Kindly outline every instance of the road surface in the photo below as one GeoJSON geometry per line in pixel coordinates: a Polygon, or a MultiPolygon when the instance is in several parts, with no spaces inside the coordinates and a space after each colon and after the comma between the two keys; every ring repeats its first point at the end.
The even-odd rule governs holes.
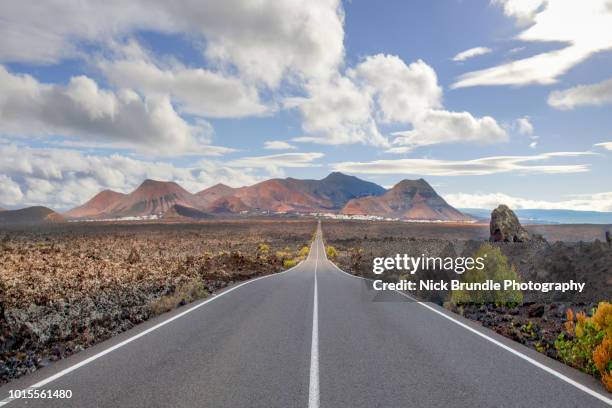
{"type": "Polygon", "coordinates": [[[610,399],[595,380],[432,305],[418,303],[397,292],[374,292],[367,281],[344,273],[326,259],[320,228],[307,259],[289,271],[237,285],[213,297],[157,318],[83,352],[0,388],[0,399],[8,397],[10,389],[72,390],[72,399],[14,400],[4,399],[0,404],[33,407],[308,407],[600,407],[610,405],[610,399]]]}

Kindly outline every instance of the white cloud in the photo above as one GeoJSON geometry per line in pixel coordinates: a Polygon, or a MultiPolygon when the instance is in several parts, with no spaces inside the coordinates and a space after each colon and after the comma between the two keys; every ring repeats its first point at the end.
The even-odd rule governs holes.
{"type": "Polygon", "coordinates": [[[311,142],[323,144],[336,144],[359,143],[381,146],[387,145],[387,140],[380,133],[372,115],[372,98],[360,88],[348,77],[338,75],[329,82],[312,81],[306,85],[308,97],[299,97],[287,98],[284,104],[286,108],[297,108],[301,113],[303,120],[302,126],[308,136],[294,138],[293,141],[302,142],[311,142]]]}
{"type": "MultiPolygon", "coordinates": [[[[124,56],[115,60],[101,60],[98,65],[104,74],[112,84],[120,88],[133,88],[146,95],[170,96],[177,101],[181,112],[207,117],[226,118],[240,117],[265,114],[271,110],[260,101],[257,89],[253,85],[248,85],[239,78],[200,68],[189,68],[177,62],[170,64],[166,67],[162,67],[142,51],[136,52],[136,56],[124,56]]],[[[129,46],[134,53],[134,48],[139,46],[131,42],[129,46]]]]}
{"type": "Polygon", "coordinates": [[[396,138],[393,143],[398,145],[421,146],[443,143],[472,143],[489,144],[503,142],[509,139],[507,133],[492,117],[486,116],[478,119],[467,112],[451,112],[443,110],[430,110],[423,117],[414,122],[412,130],[392,133],[396,138]]]}
{"type": "Polygon", "coordinates": [[[344,54],[343,40],[344,36],[343,26],[344,14],[340,0],[316,0],[305,2],[297,0],[262,0],[255,3],[238,0],[183,0],[170,3],[160,0],[133,0],[128,3],[67,1],[59,2],[0,2],[0,14],[4,18],[0,27],[0,60],[51,63],[67,57],[79,56],[85,43],[107,44],[140,30],[189,35],[198,44],[205,45],[204,53],[209,60],[217,62],[221,66],[229,64],[237,68],[243,78],[276,87],[286,75],[307,78],[323,78],[333,74],[342,62],[344,54]]]}
{"type": "Polygon", "coordinates": [[[175,111],[167,97],[152,97],[144,99],[131,90],[123,89],[116,92],[100,89],[92,79],[84,76],[72,77],[67,86],[44,84],[27,75],[17,75],[10,73],[0,64],[0,130],[5,134],[16,136],[43,136],[58,135],[81,138],[88,140],[103,140],[114,143],[129,145],[141,151],[156,153],[162,148],[165,153],[178,153],[197,150],[202,150],[204,144],[208,142],[210,126],[203,121],[193,125],[186,123],[175,111]]]}
{"type": "Polygon", "coordinates": [[[607,150],[611,150],[612,152],[612,142],[605,142],[601,143],[595,144],[595,146],[598,146],[603,148],[607,150]]]}
{"type": "Polygon", "coordinates": [[[492,49],[485,47],[474,47],[456,54],[452,59],[453,61],[458,62],[462,62],[475,57],[487,54],[492,52],[492,49]]]}
{"type": "Polygon", "coordinates": [[[492,0],[491,2],[502,6],[504,10],[505,15],[515,18],[519,24],[523,26],[532,23],[538,11],[546,2],[546,0],[492,0]]]}
{"type": "Polygon", "coordinates": [[[252,168],[266,168],[271,166],[278,167],[300,168],[311,167],[315,165],[314,161],[324,156],[324,153],[312,152],[305,153],[286,153],[263,156],[257,156],[245,157],[234,160],[228,162],[227,165],[231,167],[252,168]]]}
{"type": "Polygon", "coordinates": [[[296,147],[287,142],[283,141],[265,141],[264,144],[264,148],[270,150],[291,150],[296,149],[296,147]]]}
{"type": "Polygon", "coordinates": [[[347,74],[363,87],[364,91],[373,96],[378,104],[378,119],[383,123],[407,123],[415,121],[430,109],[442,107],[442,88],[438,85],[436,72],[431,67],[421,60],[407,65],[398,56],[378,54],[367,58],[347,74]]]}
{"type": "Polygon", "coordinates": [[[537,146],[537,141],[534,141],[530,143],[529,146],[530,148],[535,149],[537,146]]]}
{"type": "Polygon", "coordinates": [[[612,79],[608,79],[595,84],[587,85],[581,85],[560,91],[553,91],[548,98],[548,104],[557,109],[566,110],[570,110],[579,106],[590,105],[602,105],[612,103],[612,79]]]}
{"type": "Polygon", "coordinates": [[[530,26],[522,31],[516,38],[525,42],[555,42],[566,43],[562,48],[482,70],[470,72],[463,75],[451,86],[454,88],[488,85],[518,85],[555,83],[560,76],[595,53],[612,48],[612,32],[609,28],[612,24],[612,9],[607,0],[591,0],[586,2],[557,0],[542,1],[534,0],[497,0],[493,2],[503,5],[505,14],[515,17],[526,24],[533,22],[530,26]]]}
{"type": "Polygon", "coordinates": [[[18,184],[10,178],[4,174],[0,174],[0,204],[6,206],[11,206],[16,204],[20,202],[23,198],[23,194],[18,184]]]}
{"type": "Polygon", "coordinates": [[[435,71],[421,59],[407,66],[398,56],[378,54],[367,58],[353,69],[349,69],[346,76],[339,76],[331,83],[312,82],[306,86],[309,96],[301,98],[289,98],[285,100],[285,107],[297,107],[302,114],[304,131],[309,135],[292,140],[300,142],[314,142],[324,144],[362,143],[389,148],[388,140],[379,131],[378,124],[400,123],[411,124],[414,129],[395,133],[394,145],[407,145],[408,149],[394,150],[389,152],[404,152],[415,147],[443,143],[496,143],[508,140],[507,132],[491,117],[476,118],[467,112],[454,112],[438,109],[442,107],[442,89],[438,83],[435,71]]]}
{"type": "Polygon", "coordinates": [[[100,156],[88,155],[72,150],[40,148],[33,148],[11,145],[0,145],[0,203],[4,205],[45,205],[61,209],[69,208],[81,204],[100,191],[108,188],[128,193],[147,178],[176,181],[192,193],[219,182],[234,186],[248,185],[261,180],[246,169],[235,169],[215,161],[203,160],[190,167],[178,167],[169,162],[140,160],[116,154],[109,156],[100,156]]]}
{"type": "Polygon", "coordinates": [[[521,174],[550,174],[577,173],[589,171],[589,165],[585,164],[530,164],[556,158],[571,157],[581,157],[595,155],[591,152],[554,152],[528,156],[504,156],[488,157],[470,160],[409,159],[381,160],[366,162],[344,162],[335,164],[334,169],[341,172],[365,174],[399,174],[404,175],[408,174],[424,176],[476,176],[510,172],[521,174]]]}
{"type": "Polygon", "coordinates": [[[283,168],[307,168],[320,166],[315,161],[323,157],[324,153],[310,152],[305,153],[285,153],[272,155],[245,157],[228,162],[227,166],[232,167],[250,169],[265,169],[267,173],[275,177],[280,177],[284,176],[283,168]]]}
{"type": "Polygon", "coordinates": [[[479,208],[492,209],[501,204],[505,204],[514,209],[565,209],[581,211],[601,211],[605,212],[612,211],[612,192],[604,192],[585,195],[578,195],[572,196],[567,199],[558,201],[536,200],[512,196],[502,193],[478,193],[474,194],[466,193],[455,193],[447,194],[443,197],[450,205],[460,208],[479,208]]]}
{"type": "Polygon", "coordinates": [[[525,116],[516,120],[515,123],[519,133],[522,135],[530,136],[533,135],[534,129],[533,125],[530,121],[529,117],[525,116]]]}

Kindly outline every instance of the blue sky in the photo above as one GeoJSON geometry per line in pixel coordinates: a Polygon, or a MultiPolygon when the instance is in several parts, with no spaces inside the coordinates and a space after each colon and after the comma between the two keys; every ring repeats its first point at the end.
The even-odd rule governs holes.
{"type": "Polygon", "coordinates": [[[404,178],[426,178],[453,206],[490,208],[502,201],[516,208],[564,208],[612,211],[611,165],[612,145],[612,32],[612,1],[594,0],[587,4],[560,0],[389,1],[377,2],[358,0],[340,3],[336,0],[196,1],[184,0],[175,8],[161,2],[61,2],[39,5],[3,1],[0,50],[0,207],[11,208],[40,204],[63,210],[79,204],[106,187],[127,193],[146,178],[174,180],[194,192],[219,182],[239,186],[274,177],[320,178],[337,169],[389,187],[404,178]]]}

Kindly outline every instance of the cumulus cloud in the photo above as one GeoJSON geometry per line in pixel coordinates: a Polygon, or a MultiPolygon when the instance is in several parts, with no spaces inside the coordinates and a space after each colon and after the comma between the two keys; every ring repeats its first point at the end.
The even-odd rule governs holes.
{"type": "Polygon", "coordinates": [[[234,186],[240,186],[260,181],[261,177],[256,176],[247,169],[235,169],[215,161],[203,160],[191,166],[179,167],[166,161],[146,161],[116,154],[105,156],[88,155],[74,150],[39,148],[31,148],[13,145],[0,145],[0,204],[24,206],[33,205],[46,205],[60,209],[66,209],[81,204],[100,191],[108,188],[126,193],[131,191],[147,178],[175,181],[190,191],[195,192],[219,182],[234,186]]]}
{"type": "Polygon", "coordinates": [[[391,55],[378,54],[368,57],[349,72],[349,76],[362,85],[363,90],[375,98],[378,108],[378,115],[381,122],[386,123],[398,122],[403,123],[413,122],[422,116],[427,110],[442,107],[442,89],[438,84],[436,72],[421,59],[408,65],[398,57],[391,55]]]}
{"type": "Polygon", "coordinates": [[[468,160],[411,159],[380,160],[368,162],[344,162],[335,164],[334,169],[341,172],[367,174],[399,174],[403,175],[410,174],[424,176],[476,176],[512,172],[522,174],[544,174],[577,173],[589,171],[589,164],[531,164],[556,158],[581,157],[595,155],[591,152],[553,152],[536,155],[526,156],[502,156],[490,157],[468,160]]]}
{"type": "Polygon", "coordinates": [[[503,142],[508,140],[507,132],[490,115],[478,119],[467,112],[453,112],[442,110],[432,110],[425,113],[423,117],[414,122],[412,130],[397,132],[393,134],[396,138],[393,143],[398,145],[423,146],[444,143],[470,143],[489,144],[503,142]]]}
{"type": "Polygon", "coordinates": [[[9,206],[15,205],[20,202],[23,198],[23,194],[19,185],[10,178],[4,174],[0,174],[0,205],[9,206]]]}
{"type": "MultiPolygon", "coordinates": [[[[252,85],[247,84],[239,78],[222,73],[200,68],[189,68],[178,62],[174,62],[167,67],[163,67],[143,52],[135,52],[136,56],[127,56],[113,60],[101,60],[98,65],[108,80],[118,88],[133,88],[146,95],[153,95],[162,96],[169,95],[177,102],[181,112],[207,117],[222,118],[231,118],[265,114],[271,110],[260,101],[257,89],[252,85]]],[[[128,46],[133,48],[139,46],[133,43],[128,46]]]]}
{"type": "Polygon", "coordinates": [[[503,9],[505,15],[515,18],[518,24],[522,26],[528,25],[532,23],[537,13],[546,2],[546,0],[492,0],[490,3],[500,5],[503,9]]]}
{"type": "MultiPolygon", "coordinates": [[[[299,142],[315,142],[324,144],[363,143],[389,148],[389,140],[379,132],[378,124],[411,124],[413,129],[394,133],[393,145],[407,145],[411,148],[442,143],[495,143],[507,140],[507,132],[491,117],[476,118],[467,112],[455,112],[442,110],[442,89],[438,83],[435,71],[421,59],[408,65],[397,56],[378,54],[367,58],[355,67],[348,70],[345,76],[338,75],[332,83],[312,83],[307,85],[309,96],[300,98],[287,98],[284,106],[298,108],[302,114],[304,130],[311,135],[293,139],[299,142]]],[[[401,149],[390,152],[404,152],[409,149],[401,149]]]]}
{"type": "Polygon", "coordinates": [[[268,150],[291,150],[296,149],[296,147],[287,142],[283,141],[265,141],[264,144],[264,148],[268,150]]]}
{"type": "Polygon", "coordinates": [[[607,0],[594,0],[586,2],[555,0],[546,1],[530,0],[495,0],[494,3],[503,5],[505,14],[517,18],[520,23],[530,25],[515,38],[525,42],[555,42],[564,44],[561,48],[538,54],[534,56],[485,69],[467,73],[459,77],[452,87],[457,88],[487,85],[511,85],[546,84],[555,83],[560,76],[595,53],[612,48],[612,32],[609,28],[612,24],[612,10],[607,0]]]}
{"type": "Polygon", "coordinates": [[[536,200],[512,196],[502,193],[455,193],[447,194],[443,197],[450,205],[460,208],[480,208],[491,209],[496,207],[501,204],[505,204],[514,209],[565,209],[581,211],[601,211],[605,212],[612,211],[612,192],[603,192],[584,195],[574,195],[558,201],[536,200]]]}
{"type": "Polygon", "coordinates": [[[548,98],[548,104],[556,109],[565,110],[570,110],[580,106],[591,105],[597,106],[612,103],[612,79],[608,79],[595,84],[587,85],[580,85],[564,90],[553,91],[548,98]]]}
{"type": "Polygon", "coordinates": [[[239,0],[181,0],[170,3],[161,0],[121,2],[121,8],[115,1],[103,2],[70,1],[33,3],[25,2],[0,2],[0,14],[4,17],[0,28],[0,60],[52,63],[67,57],[78,56],[83,50],[83,44],[90,43],[106,44],[140,30],[174,34],[186,34],[205,45],[204,55],[221,65],[231,65],[250,81],[260,82],[270,87],[276,87],[286,75],[307,78],[328,76],[334,74],[344,55],[343,32],[344,13],[339,0],[315,0],[306,2],[295,0],[261,0],[256,4],[239,0]]]}
{"type": "Polygon", "coordinates": [[[303,117],[302,128],[310,135],[292,139],[298,142],[313,142],[323,144],[336,144],[359,143],[383,146],[387,144],[387,140],[379,131],[372,114],[372,99],[370,95],[362,90],[349,77],[338,75],[329,82],[314,81],[306,85],[308,96],[287,98],[284,103],[286,108],[297,108],[303,117]]]}
{"type": "Polygon", "coordinates": [[[43,136],[56,135],[69,136],[92,140],[98,139],[131,146],[139,150],[155,153],[160,148],[169,153],[177,153],[202,149],[202,145],[208,141],[210,128],[204,121],[194,125],[186,123],[177,113],[168,99],[164,96],[143,98],[131,90],[123,89],[116,92],[99,88],[96,82],[85,76],[72,77],[66,86],[41,83],[29,75],[18,75],[10,73],[0,64],[0,129],[4,134],[20,136],[43,136]]]}
{"type": "Polygon", "coordinates": [[[487,54],[492,52],[492,49],[485,47],[474,47],[461,52],[455,55],[452,60],[456,62],[462,62],[475,57],[487,54]]]}
{"type": "Polygon", "coordinates": [[[525,117],[520,118],[515,121],[515,124],[519,133],[522,135],[530,136],[533,135],[534,129],[533,125],[530,121],[529,117],[525,116],[525,117]]]}

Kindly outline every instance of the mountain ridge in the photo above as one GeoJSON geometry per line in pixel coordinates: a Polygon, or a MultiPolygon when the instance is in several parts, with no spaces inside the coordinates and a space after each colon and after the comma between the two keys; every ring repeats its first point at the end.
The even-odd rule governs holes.
{"type": "Polygon", "coordinates": [[[200,218],[202,213],[214,214],[273,213],[332,213],[381,216],[393,218],[433,220],[464,220],[471,219],[448,205],[425,180],[402,180],[389,190],[371,182],[338,172],[333,172],[322,179],[272,178],[252,185],[235,188],[219,183],[193,194],[176,183],[148,179],[128,195],[109,190],[102,191],[84,204],[65,213],[66,217],[80,219],[112,219],[130,217],[163,217],[167,212],[175,218],[180,214],[193,214],[200,218]]]}

